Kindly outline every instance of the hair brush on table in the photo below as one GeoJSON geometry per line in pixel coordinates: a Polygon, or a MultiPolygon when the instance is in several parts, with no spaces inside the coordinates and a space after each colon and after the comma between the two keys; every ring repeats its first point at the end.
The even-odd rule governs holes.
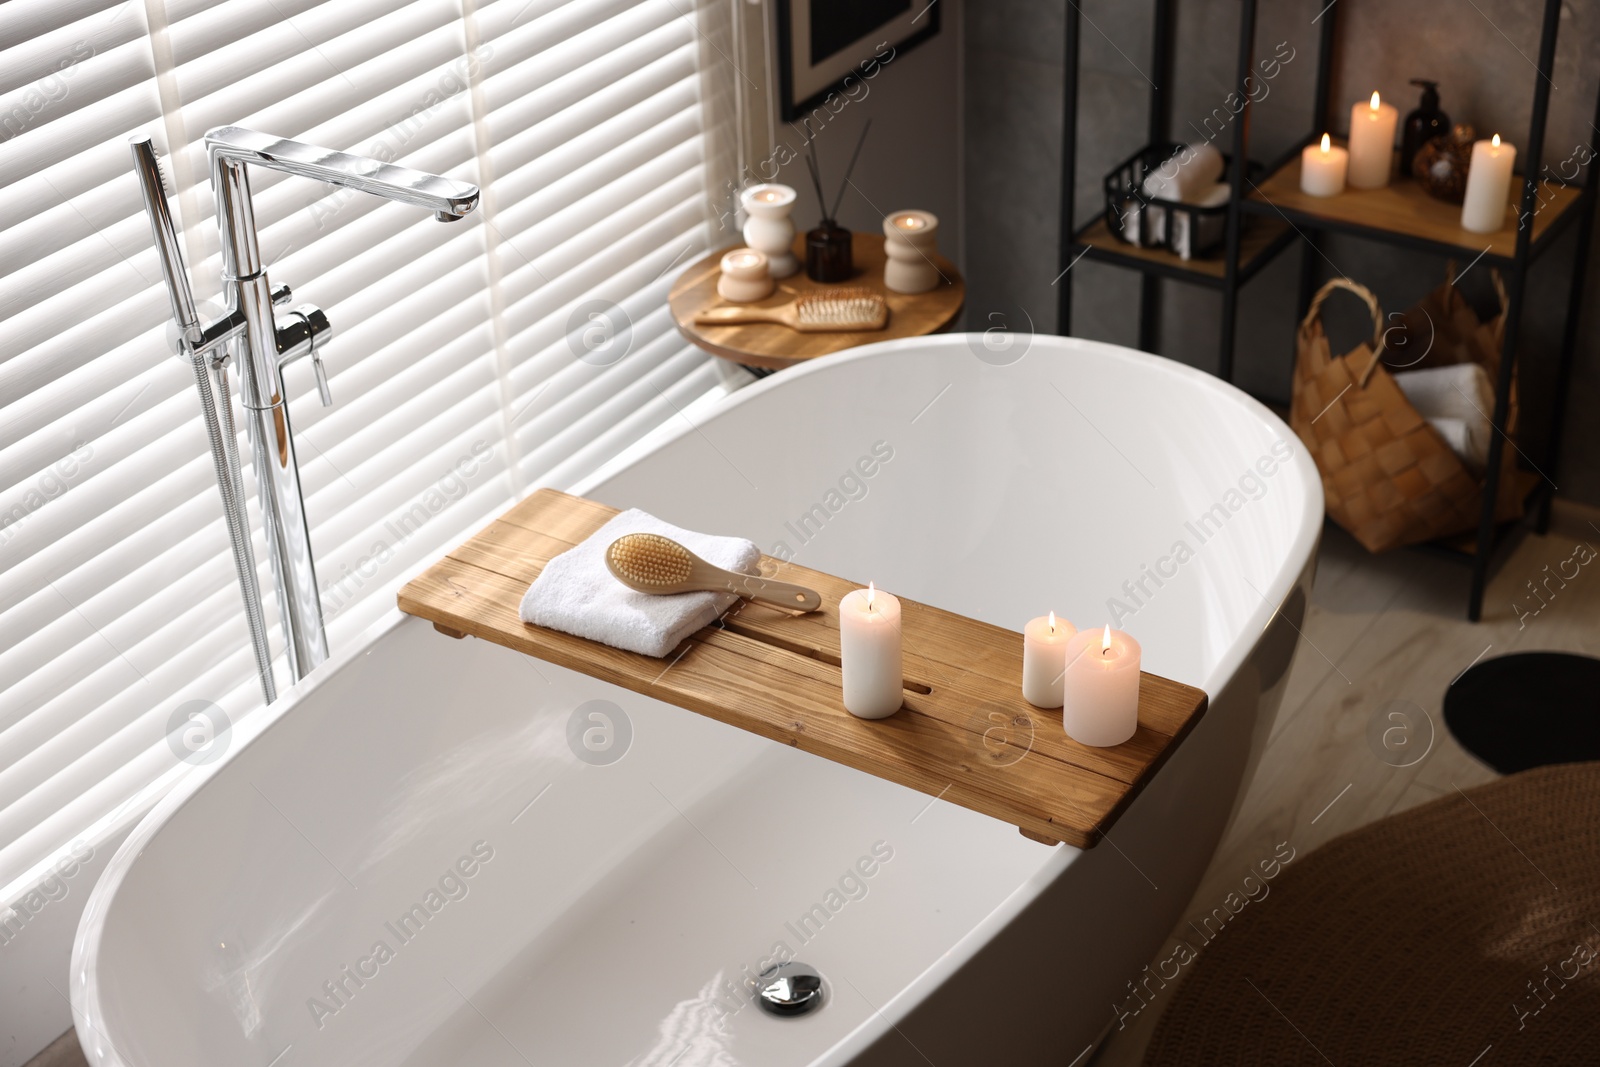
{"type": "Polygon", "coordinates": [[[697,313],[693,321],[698,325],[734,325],[754,323],[776,323],[799,332],[839,332],[882,330],[887,322],[888,309],[884,297],[875,291],[862,287],[842,287],[804,293],[789,303],[773,307],[738,305],[714,308],[697,313]]]}

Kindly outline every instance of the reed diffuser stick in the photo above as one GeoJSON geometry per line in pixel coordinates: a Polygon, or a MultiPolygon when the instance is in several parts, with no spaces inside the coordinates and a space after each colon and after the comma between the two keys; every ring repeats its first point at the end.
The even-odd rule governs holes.
{"type": "Polygon", "coordinates": [[[832,210],[828,217],[836,219],[843,195],[850,182],[850,177],[858,159],[871,125],[872,120],[869,118],[866,122],[847,168],[832,210]]]}
{"type": "Polygon", "coordinates": [[[823,193],[820,175],[820,167],[816,158],[814,139],[808,143],[808,153],[806,157],[806,164],[814,185],[814,189],[817,195],[819,211],[825,211],[826,201],[823,193]]]}

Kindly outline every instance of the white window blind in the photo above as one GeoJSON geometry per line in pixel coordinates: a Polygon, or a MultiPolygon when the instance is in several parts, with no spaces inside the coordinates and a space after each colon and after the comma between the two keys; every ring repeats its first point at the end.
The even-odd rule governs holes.
{"type": "MultiPolygon", "coordinates": [[[[440,224],[423,211],[254,168],[256,217],[271,278],[327,310],[336,332],[326,351],[335,406],[321,408],[307,366],[290,367],[288,392],[331,646],[337,651],[391,607],[397,581],[535,485],[573,483],[715,386],[715,369],[676,334],[664,300],[675,272],[707,251],[720,108],[702,86],[722,31],[691,0],[11,0],[0,5],[0,885],[13,893],[61,849],[182,768],[166,734],[173,711],[190,700],[211,700],[237,722],[261,701],[190,371],[167,348],[166,300],[125,141],[138,132],[156,137],[198,296],[217,300],[220,257],[201,138],[210,127],[233,123],[480,183],[483,207],[460,223],[440,224]],[[579,343],[601,328],[599,349],[579,343]]],[[[272,581],[258,533],[263,590],[272,581]]]]}

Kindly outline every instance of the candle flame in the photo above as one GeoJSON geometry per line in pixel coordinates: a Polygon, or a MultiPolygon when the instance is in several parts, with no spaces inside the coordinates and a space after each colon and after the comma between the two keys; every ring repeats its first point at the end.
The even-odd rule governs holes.
{"type": "Polygon", "coordinates": [[[1110,630],[1108,622],[1105,627],[1103,637],[1103,655],[1108,654],[1111,648],[1110,630]]]}
{"type": "Polygon", "coordinates": [[[1051,634],[1054,634],[1056,627],[1056,618],[1052,609],[1049,613],[1049,627],[1051,634]]]}
{"type": "Polygon", "coordinates": [[[895,220],[895,224],[900,228],[910,230],[919,229],[923,227],[924,223],[922,219],[913,215],[900,215],[895,220]]]}
{"type": "Polygon", "coordinates": [[[1375,90],[1372,94],[1370,100],[1370,107],[1371,111],[1376,112],[1380,109],[1380,97],[1379,92],[1375,90]]]}
{"type": "Polygon", "coordinates": [[[757,199],[767,202],[772,202],[778,200],[778,194],[774,191],[769,190],[758,194],[757,199]]]}
{"type": "Polygon", "coordinates": [[[1495,133],[1491,140],[1492,147],[1498,149],[1501,144],[1501,139],[1499,134],[1495,133]]]}
{"type": "Polygon", "coordinates": [[[872,611],[875,597],[875,584],[869,581],[869,589],[866,597],[868,610],[872,611]]]}
{"type": "Polygon", "coordinates": [[[1320,149],[1323,154],[1330,153],[1331,143],[1330,134],[1324,133],[1321,138],[1320,149]]]}

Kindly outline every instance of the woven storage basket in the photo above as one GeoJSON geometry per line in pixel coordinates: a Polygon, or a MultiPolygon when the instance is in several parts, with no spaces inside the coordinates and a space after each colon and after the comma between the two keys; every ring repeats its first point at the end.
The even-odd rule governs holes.
{"type": "MultiPolygon", "coordinates": [[[[1478,362],[1494,381],[1497,377],[1506,295],[1495,277],[1501,312],[1482,323],[1450,280],[1400,316],[1402,324],[1386,331],[1377,299],[1368,289],[1346,278],[1335,278],[1318,290],[1299,328],[1290,424],[1311,454],[1321,474],[1328,514],[1372,553],[1449,536],[1477,526],[1484,480],[1471,470],[1406,398],[1383,361],[1386,332],[1404,335],[1408,344],[1426,345],[1421,359],[1391,351],[1395,364],[1407,368],[1478,362]],[[1363,298],[1374,320],[1374,338],[1341,357],[1333,356],[1319,316],[1323,302],[1337,288],[1363,298]]],[[[1504,449],[1496,519],[1507,521],[1521,516],[1523,496],[1515,469],[1515,448],[1504,449]]],[[[1508,436],[1515,433],[1516,401],[1513,389],[1507,428],[1508,436]]]]}

